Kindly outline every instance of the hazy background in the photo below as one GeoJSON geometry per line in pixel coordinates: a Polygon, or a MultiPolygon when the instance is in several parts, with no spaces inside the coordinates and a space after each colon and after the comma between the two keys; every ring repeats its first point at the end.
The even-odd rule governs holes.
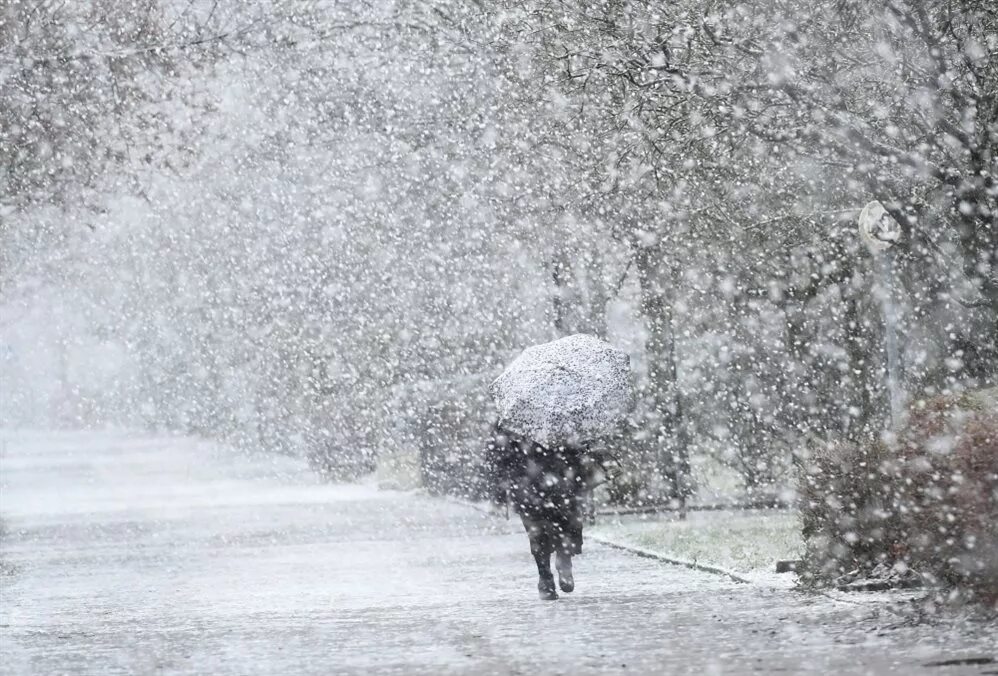
{"type": "Polygon", "coordinates": [[[997,40],[994,8],[984,0],[672,2],[393,2],[150,0],[3,0],[0,4],[0,425],[39,428],[124,427],[202,435],[252,449],[307,456],[320,471],[347,478],[375,470],[401,481],[414,481],[417,464],[452,490],[476,491],[466,460],[476,457],[492,414],[484,387],[524,346],[581,331],[599,334],[631,352],[643,397],[619,449],[633,470],[634,490],[674,497],[710,483],[714,467],[728,467],[743,489],[782,487],[793,458],[814,438],[856,440],[880,434],[886,421],[882,307],[887,281],[856,235],[858,209],[874,198],[883,202],[904,232],[894,264],[905,389],[909,397],[994,383],[998,334],[997,40]]]}

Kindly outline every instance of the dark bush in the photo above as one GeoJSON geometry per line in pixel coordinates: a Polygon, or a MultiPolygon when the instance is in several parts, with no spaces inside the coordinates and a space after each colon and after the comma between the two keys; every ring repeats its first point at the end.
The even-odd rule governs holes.
{"type": "Polygon", "coordinates": [[[869,573],[879,564],[918,571],[930,581],[952,587],[991,603],[998,602],[998,407],[995,389],[961,396],[937,397],[913,406],[898,439],[890,445],[879,441],[861,445],[836,444],[819,447],[802,466],[799,485],[802,502],[803,533],[806,541],[804,580],[817,583],[830,581],[848,572],[869,573]]]}
{"type": "Polygon", "coordinates": [[[975,593],[993,602],[998,601],[998,411],[993,395],[935,398],[914,409],[899,444],[899,461],[890,468],[896,477],[899,518],[904,527],[904,537],[899,554],[909,565],[936,581],[975,593]]]}
{"type": "Polygon", "coordinates": [[[306,452],[306,459],[311,469],[324,480],[333,482],[342,481],[353,481],[360,477],[373,472],[376,466],[376,459],[373,453],[368,449],[360,446],[354,447],[342,445],[330,441],[311,443],[306,452]]]}
{"type": "Polygon", "coordinates": [[[485,403],[470,398],[463,400],[454,398],[428,405],[422,412],[416,425],[415,441],[418,451],[421,484],[433,495],[449,495],[465,499],[478,500],[486,497],[483,469],[484,455],[491,431],[491,420],[482,409],[485,403]]]}
{"type": "Polygon", "coordinates": [[[838,443],[818,446],[802,465],[799,483],[803,534],[805,542],[804,565],[800,571],[805,580],[818,582],[831,580],[855,569],[866,574],[878,565],[896,558],[902,531],[894,505],[892,479],[884,470],[890,459],[886,446],[880,443],[861,445],[838,443]]]}

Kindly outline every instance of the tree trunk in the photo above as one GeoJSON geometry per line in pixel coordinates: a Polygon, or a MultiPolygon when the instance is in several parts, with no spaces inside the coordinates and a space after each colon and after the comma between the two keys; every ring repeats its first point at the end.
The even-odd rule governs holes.
{"type": "Polygon", "coordinates": [[[604,271],[602,255],[598,249],[594,247],[589,256],[585,258],[584,268],[586,273],[586,298],[584,326],[583,330],[604,339],[607,335],[607,305],[609,301],[609,292],[603,276],[604,271]]]}
{"type": "Polygon", "coordinates": [[[645,348],[646,352],[648,375],[641,392],[649,410],[648,419],[644,421],[657,450],[656,467],[669,499],[679,499],[683,504],[692,491],[688,451],[689,441],[683,422],[682,403],[677,380],[674,321],[671,298],[664,283],[669,275],[660,250],[656,246],[636,250],[635,263],[641,290],[641,309],[646,321],[648,336],[645,348]]]}
{"type": "Polygon", "coordinates": [[[552,322],[559,337],[578,333],[585,333],[606,338],[606,309],[609,293],[603,280],[602,259],[598,251],[594,251],[587,257],[580,257],[579,265],[574,265],[569,251],[561,248],[546,265],[554,285],[554,294],[552,300],[552,322]]]}
{"type": "Polygon", "coordinates": [[[872,395],[874,387],[871,381],[884,372],[881,368],[875,368],[871,353],[870,337],[863,335],[860,302],[854,290],[843,298],[844,307],[843,318],[846,333],[845,340],[845,347],[848,357],[848,369],[856,380],[854,387],[857,398],[855,402],[859,414],[849,418],[845,432],[846,438],[857,443],[865,442],[873,432],[873,421],[878,417],[872,395]]]}
{"type": "Polygon", "coordinates": [[[555,289],[552,301],[553,324],[558,337],[569,335],[570,331],[568,316],[572,294],[571,285],[572,271],[568,253],[560,248],[553,257],[548,266],[555,289]]]}

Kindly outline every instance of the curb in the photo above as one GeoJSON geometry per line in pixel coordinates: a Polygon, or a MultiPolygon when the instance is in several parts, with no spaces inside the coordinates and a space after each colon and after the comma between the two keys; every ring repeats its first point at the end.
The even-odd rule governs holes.
{"type": "Polygon", "coordinates": [[[792,509],[793,505],[785,501],[771,500],[760,500],[762,501],[750,502],[687,504],[682,508],[669,504],[650,505],[639,507],[627,507],[621,508],[605,507],[597,510],[597,515],[616,516],[627,516],[631,515],[702,512],[719,511],[775,511],[792,509]]]}
{"type": "MultiPolygon", "coordinates": [[[[587,539],[591,541],[610,548],[626,552],[640,557],[654,560],[671,565],[688,568],[694,570],[713,574],[728,578],[738,583],[751,584],[751,581],[723,568],[675,558],[650,550],[623,544],[594,535],[587,535],[587,539]]],[[[450,503],[470,508],[484,515],[501,519],[501,515],[491,512],[472,502],[448,497],[444,499],[450,503]]]]}
{"type": "Polygon", "coordinates": [[[658,552],[637,547],[626,545],[599,537],[590,535],[588,539],[592,541],[611,548],[627,552],[643,558],[648,558],[672,565],[726,577],[738,583],[751,584],[750,580],[735,573],[719,567],[698,563],[694,561],[688,561],[667,556],[658,552]]]}

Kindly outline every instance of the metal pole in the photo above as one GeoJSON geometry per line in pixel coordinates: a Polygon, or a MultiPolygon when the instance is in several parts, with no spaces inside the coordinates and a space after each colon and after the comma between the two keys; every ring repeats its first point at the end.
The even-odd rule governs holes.
{"type": "Polygon", "coordinates": [[[887,381],[891,420],[891,430],[897,431],[900,425],[903,407],[901,387],[900,361],[897,332],[897,317],[893,278],[893,250],[886,250],[881,255],[881,268],[884,286],[883,299],[883,305],[885,320],[885,341],[887,357],[887,381]]]}
{"type": "Polygon", "coordinates": [[[887,386],[890,411],[890,429],[896,433],[899,428],[903,411],[903,396],[901,388],[901,369],[897,330],[897,305],[894,291],[893,272],[894,248],[900,242],[903,233],[898,222],[890,215],[882,204],[875,200],[865,205],[861,211],[858,220],[860,236],[866,246],[878,261],[880,268],[882,289],[879,294],[884,314],[885,334],[885,346],[887,354],[887,386]]]}

